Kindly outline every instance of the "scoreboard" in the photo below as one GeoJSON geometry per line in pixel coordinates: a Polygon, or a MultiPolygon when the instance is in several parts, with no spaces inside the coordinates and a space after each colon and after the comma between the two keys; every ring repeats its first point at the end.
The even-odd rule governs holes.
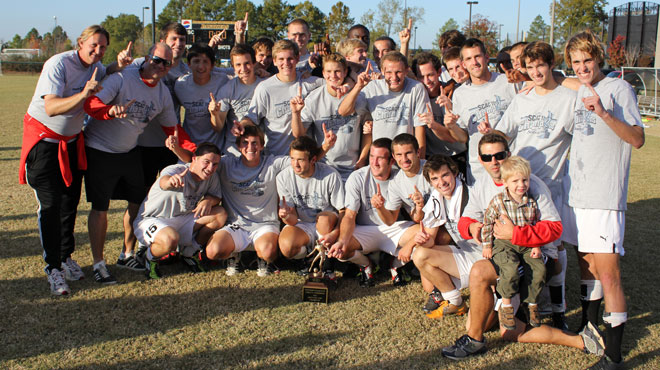
{"type": "Polygon", "coordinates": [[[216,60],[225,66],[229,66],[229,56],[231,49],[235,42],[234,27],[234,21],[205,21],[187,20],[181,20],[181,23],[187,31],[188,34],[186,43],[188,47],[197,42],[203,42],[208,43],[213,36],[220,33],[224,30],[225,32],[220,43],[217,47],[216,54],[216,60]]]}

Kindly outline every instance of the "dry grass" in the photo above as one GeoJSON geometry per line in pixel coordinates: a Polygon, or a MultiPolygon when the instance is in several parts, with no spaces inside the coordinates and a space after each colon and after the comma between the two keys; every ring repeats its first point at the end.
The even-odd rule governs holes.
{"type": "MultiPolygon", "coordinates": [[[[300,302],[301,278],[288,271],[268,278],[258,278],[253,270],[230,278],[220,269],[197,275],[188,274],[179,266],[165,266],[166,279],[146,282],[143,275],[110,267],[123,284],[109,287],[100,286],[91,279],[91,259],[86,229],[88,206],[83,195],[76,231],[78,249],[74,255],[89,278],[70,284],[74,294],[65,298],[51,296],[47,286],[36,227],[36,203],[29,187],[18,185],[16,176],[20,147],[22,118],[34,89],[37,76],[0,76],[0,122],[4,128],[0,143],[0,171],[5,174],[0,184],[3,189],[0,204],[0,304],[3,314],[0,323],[0,368],[392,368],[526,368],[551,369],[584,368],[596,359],[576,349],[549,345],[508,343],[501,340],[495,332],[487,333],[489,353],[460,363],[440,357],[440,350],[463,333],[464,319],[455,317],[433,322],[422,315],[420,308],[425,298],[418,283],[396,290],[384,281],[372,289],[360,289],[355,281],[347,280],[331,297],[333,304],[321,305],[300,302]]],[[[645,148],[634,152],[628,213],[627,254],[623,261],[623,274],[629,305],[629,321],[626,327],[624,351],[629,368],[660,368],[660,289],[657,284],[660,194],[657,178],[660,168],[660,138],[648,135],[645,148]]],[[[113,263],[120,252],[122,201],[111,204],[109,235],[106,249],[108,262],[113,263]]],[[[579,322],[578,283],[574,255],[569,252],[569,324],[574,328],[579,322]]]]}

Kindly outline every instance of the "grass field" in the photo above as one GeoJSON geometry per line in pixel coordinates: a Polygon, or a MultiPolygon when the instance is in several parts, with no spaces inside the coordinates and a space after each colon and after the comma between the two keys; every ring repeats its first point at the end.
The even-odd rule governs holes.
{"type": "MultiPolygon", "coordinates": [[[[507,343],[495,332],[486,333],[489,350],[485,355],[457,363],[441,357],[439,349],[450,344],[464,332],[465,318],[452,317],[437,321],[426,318],[419,309],[426,298],[418,282],[396,290],[384,280],[372,289],[361,289],[354,280],[346,280],[331,296],[332,304],[326,305],[299,302],[302,278],[290,272],[260,279],[253,270],[228,278],[221,268],[195,275],[187,273],[182,266],[165,266],[166,278],[148,282],[141,274],[118,269],[111,265],[110,269],[122,283],[116,286],[101,286],[93,281],[87,227],[88,204],[82,196],[76,230],[77,248],[74,257],[82,266],[88,278],[70,284],[73,294],[68,297],[55,297],[50,294],[44,273],[36,219],[36,203],[30,187],[18,184],[17,173],[22,131],[22,119],[34,90],[38,76],[9,76],[0,76],[0,172],[5,174],[0,181],[0,336],[0,368],[269,368],[286,369],[309,368],[376,368],[507,369],[511,368],[564,369],[584,368],[597,359],[572,348],[547,345],[507,343]]],[[[626,238],[627,255],[622,261],[623,277],[629,305],[629,316],[623,347],[628,368],[660,368],[660,285],[658,279],[660,260],[660,187],[657,182],[660,171],[660,124],[651,121],[644,148],[633,151],[626,238]]],[[[106,259],[112,265],[120,252],[122,229],[120,220],[125,203],[113,201],[110,212],[106,259]]],[[[568,293],[568,324],[574,329],[579,323],[579,283],[574,254],[569,250],[568,293]]]]}

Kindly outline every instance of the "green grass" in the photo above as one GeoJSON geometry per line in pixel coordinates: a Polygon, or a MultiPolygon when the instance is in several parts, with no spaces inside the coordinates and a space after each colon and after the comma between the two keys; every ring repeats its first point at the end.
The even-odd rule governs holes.
{"type": "MultiPolygon", "coordinates": [[[[355,281],[345,281],[337,291],[331,293],[331,305],[300,303],[301,278],[288,271],[268,278],[258,278],[253,270],[230,278],[220,269],[197,275],[187,274],[181,266],[164,266],[165,279],[149,282],[140,274],[109,267],[123,284],[107,287],[93,283],[86,222],[89,208],[83,195],[76,229],[77,247],[74,257],[83,267],[88,279],[70,284],[74,294],[65,298],[51,296],[46,281],[36,225],[36,203],[30,187],[18,185],[17,171],[22,129],[22,119],[37,82],[37,76],[0,75],[0,123],[3,129],[0,144],[1,197],[0,202],[0,326],[0,368],[324,368],[404,368],[493,369],[524,368],[551,369],[584,368],[597,359],[576,349],[549,345],[508,343],[500,339],[496,332],[486,333],[489,349],[487,354],[459,363],[440,357],[440,349],[451,343],[464,332],[465,318],[454,317],[433,321],[421,314],[420,308],[426,298],[418,282],[396,290],[385,280],[372,289],[360,289],[355,281]]],[[[656,178],[660,170],[660,138],[649,135],[645,146],[633,154],[623,276],[629,307],[629,317],[623,346],[628,368],[660,368],[660,290],[657,278],[660,207],[660,187],[656,178]]],[[[112,202],[110,213],[106,258],[112,264],[120,252],[122,234],[121,219],[124,202],[112,202]]],[[[569,251],[568,294],[570,327],[575,328],[579,321],[579,284],[574,254],[569,251]]]]}

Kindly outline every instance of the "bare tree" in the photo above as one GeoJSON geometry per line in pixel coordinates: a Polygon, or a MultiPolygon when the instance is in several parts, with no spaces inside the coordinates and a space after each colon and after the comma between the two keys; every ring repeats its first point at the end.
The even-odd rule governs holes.
{"type": "Polygon", "coordinates": [[[640,56],[640,45],[631,45],[627,47],[626,47],[624,55],[625,57],[626,66],[633,67],[635,66],[640,56]]]}

